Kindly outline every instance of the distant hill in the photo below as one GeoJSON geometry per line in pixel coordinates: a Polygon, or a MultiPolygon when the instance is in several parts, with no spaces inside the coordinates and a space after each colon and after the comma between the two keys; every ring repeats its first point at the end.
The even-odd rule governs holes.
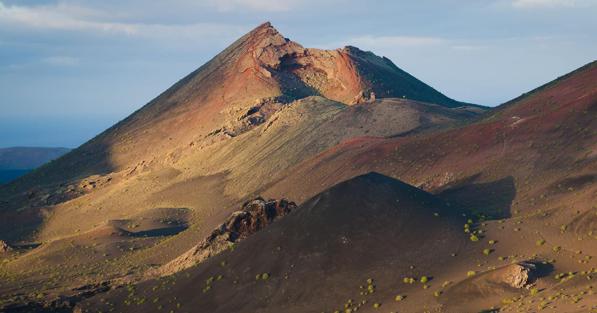
{"type": "Polygon", "coordinates": [[[4,183],[12,180],[40,166],[65,154],[71,150],[67,148],[35,147],[11,147],[9,148],[0,148],[0,183],[4,183]]]}
{"type": "Polygon", "coordinates": [[[27,173],[33,169],[17,169],[15,170],[0,170],[0,184],[2,184],[13,180],[27,173]]]}

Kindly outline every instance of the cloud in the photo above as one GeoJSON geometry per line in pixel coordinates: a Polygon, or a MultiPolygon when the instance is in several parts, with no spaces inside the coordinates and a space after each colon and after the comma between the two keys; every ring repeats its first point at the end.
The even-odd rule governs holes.
{"type": "Polygon", "coordinates": [[[80,59],[75,57],[67,56],[49,56],[45,57],[40,57],[20,62],[21,63],[4,64],[0,64],[0,72],[3,70],[17,71],[38,68],[42,65],[43,66],[60,67],[74,67],[80,65],[80,59]]]}
{"type": "Polygon", "coordinates": [[[49,65],[56,66],[70,67],[78,65],[80,60],[77,58],[66,56],[50,56],[52,57],[47,57],[42,59],[42,63],[49,65]]]}
{"type": "Polygon", "coordinates": [[[547,8],[568,7],[574,7],[578,4],[578,0],[512,0],[512,6],[516,8],[547,8]]]}
{"type": "Polygon", "coordinates": [[[110,19],[117,15],[91,8],[83,7],[62,3],[47,5],[25,6],[13,5],[7,6],[0,0],[0,25],[5,25],[27,29],[44,31],[48,30],[71,31],[120,34],[145,37],[192,36],[196,38],[202,36],[212,36],[216,37],[222,34],[240,33],[241,28],[226,24],[212,23],[165,24],[111,21],[110,19]]]}
{"type": "Polygon", "coordinates": [[[215,7],[217,10],[225,12],[230,11],[235,11],[241,9],[246,9],[256,11],[276,12],[283,11],[288,11],[305,1],[291,1],[269,0],[207,0],[206,3],[208,6],[215,7]]]}
{"type": "Polygon", "coordinates": [[[19,6],[15,5],[7,6],[0,2],[0,23],[30,28],[68,30],[89,30],[109,32],[121,32],[129,34],[137,32],[134,26],[129,24],[97,21],[92,20],[101,16],[101,12],[86,8],[74,6],[61,3],[50,5],[26,6],[19,6]]]}
{"type": "Polygon", "coordinates": [[[348,43],[360,47],[369,48],[374,47],[374,48],[398,46],[403,47],[410,47],[433,46],[443,44],[447,42],[447,40],[442,38],[436,37],[414,36],[372,36],[368,35],[366,36],[354,37],[348,40],[348,43]]]}
{"type": "Polygon", "coordinates": [[[456,44],[451,46],[451,47],[453,50],[464,51],[478,51],[482,50],[487,49],[487,46],[483,45],[471,44],[456,44]]]}

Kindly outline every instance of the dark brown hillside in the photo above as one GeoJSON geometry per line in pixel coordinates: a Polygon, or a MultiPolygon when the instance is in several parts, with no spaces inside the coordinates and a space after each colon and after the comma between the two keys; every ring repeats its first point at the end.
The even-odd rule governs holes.
{"type": "MultiPolygon", "coordinates": [[[[468,240],[461,227],[467,220],[458,214],[456,208],[448,208],[440,200],[425,192],[396,180],[373,172],[341,183],[314,197],[274,224],[240,243],[231,251],[210,259],[205,263],[170,277],[146,282],[130,288],[123,288],[94,298],[80,305],[86,313],[110,310],[133,312],[156,312],[173,310],[180,312],[332,312],[343,308],[350,298],[352,308],[360,307],[363,312],[374,312],[373,303],[382,303],[384,310],[399,310],[410,306],[393,300],[397,294],[408,295],[421,289],[422,283],[404,284],[402,278],[427,276],[436,288],[440,287],[442,276],[456,259],[450,255],[462,253],[468,240]],[[367,288],[369,277],[374,293],[361,295],[367,288]]],[[[430,302],[427,307],[438,305],[430,302]]]]}

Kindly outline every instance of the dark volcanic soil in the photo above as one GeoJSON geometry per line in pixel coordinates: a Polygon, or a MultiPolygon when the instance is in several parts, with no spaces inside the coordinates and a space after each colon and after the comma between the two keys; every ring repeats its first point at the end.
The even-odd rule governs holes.
{"type": "Polygon", "coordinates": [[[398,294],[408,294],[412,288],[422,288],[422,283],[404,284],[403,277],[412,277],[419,281],[421,276],[435,277],[454,260],[453,254],[458,254],[469,241],[461,229],[466,219],[434,196],[396,180],[374,173],[370,173],[339,184],[307,201],[289,215],[241,243],[231,251],[219,255],[196,267],[167,278],[147,282],[128,288],[122,288],[84,302],[81,307],[92,312],[106,311],[112,308],[116,311],[139,312],[240,312],[332,312],[343,307],[350,298],[354,307],[362,306],[362,311],[367,311],[376,303],[382,303],[388,308],[401,305],[393,299],[398,294]],[[360,295],[367,290],[369,277],[373,280],[373,294],[360,295]]]}

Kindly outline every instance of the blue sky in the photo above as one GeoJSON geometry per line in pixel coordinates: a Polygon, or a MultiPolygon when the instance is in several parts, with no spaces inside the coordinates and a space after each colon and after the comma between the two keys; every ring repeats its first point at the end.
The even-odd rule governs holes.
{"type": "Polygon", "coordinates": [[[178,80],[208,60],[240,36],[264,21],[271,21],[281,33],[307,47],[338,48],[349,44],[389,57],[400,67],[449,96],[458,100],[495,106],[596,59],[597,51],[597,0],[438,0],[432,1],[268,0],[173,0],[167,1],[125,0],[106,0],[22,1],[0,0],[0,146],[57,146],[76,147],[140,107],[178,80]]]}

